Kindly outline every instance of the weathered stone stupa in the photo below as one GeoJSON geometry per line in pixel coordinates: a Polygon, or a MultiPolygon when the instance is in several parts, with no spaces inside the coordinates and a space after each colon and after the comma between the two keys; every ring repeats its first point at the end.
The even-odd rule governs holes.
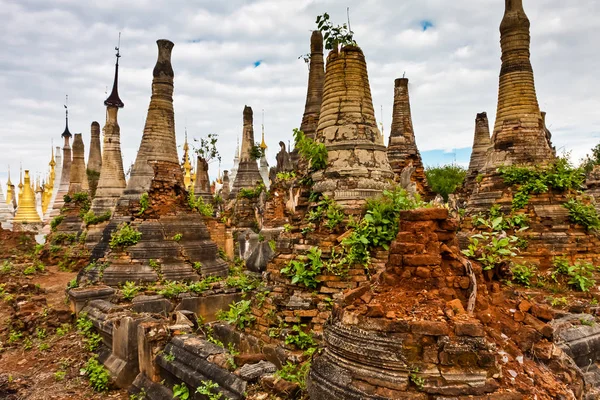
{"type": "Polygon", "coordinates": [[[58,215],[64,204],[64,195],[68,194],[69,190],[71,175],[72,154],[70,144],[69,142],[72,135],[69,130],[68,125],[68,109],[66,112],[66,126],[64,131],[61,136],[64,140],[62,162],[62,166],[60,183],[53,207],[50,216],[52,218],[58,215]]]}
{"type": "Polygon", "coordinates": [[[41,220],[36,209],[35,194],[32,188],[30,179],[29,170],[25,170],[25,175],[23,188],[23,192],[19,199],[19,205],[13,223],[41,223],[41,220]]]}
{"type": "MultiPolygon", "coordinates": [[[[52,180],[52,191],[51,196],[46,210],[43,219],[46,223],[49,219],[55,203],[59,189],[61,180],[63,163],[62,162],[62,157],[60,153],[60,148],[61,147],[57,146],[55,152],[53,153],[55,162],[54,177],[52,180]]],[[[50,176],[52,179],[52,174],[50,176]]]]}
{"type": "Polygon", "coordinates": [[[268,191],[270,186],[269,171],[269,165],[266,156],[267,146],[265,142],[264,135],[264,124],[262,124],[262,138],[260,146],[262,150],[262,155],[259,161],[259,170],[262,180],[265,185],[268,191]]]}
{"type": "Polygon", "coordinates": [[[492,140],[492,152],[487,156],[486,170],[491,171],[502,165],[524,164],[529,165],[546,164],[554,159],[555,153],[545,131],[545,126],[538,103],[534,83],[533,70],[530,61],[530,23],[524,11],[522,0],[506,0],[505,14],[500,26],[502,55],[497,111],[492,140]]]}
{"type": "Polygon", "coordinates": [[[312,32],[310,43],[310,52],[309,71],[308,84],[305,108],[300,129],[304,132],[307,137],[314,139],[317,130],[323,97],[323,90],[325,78],[325,72],[323,50],[323,37],[321,32],[317,30],[312,32]]]}
{"type": "Polygon", "coordinates": [[[118,73],[120,53],[117,49],[113,87],[110,96],[103,102],[107,108],[105,125],[103,129],[104,134],[102,160],[99,179],[94,199],[93,200],[91,209],[96,215],[113,210],[118,200],[126,187],[126,183],[120,145],[120,129],[117,118],[118,110],[124,107],[124,103],[121,100],[118,93],[118,73]]]}
{"type": "Polygon", "coordinates": [[[73,157],[71,167],[69,193],[89,192],[89,188],[86,171],[85,158],[85,149],[81,133],[76,133],[74,136],[72,151],[73,157]]]}
{"type": "Polygon", "coordinates": [[[233,183],[234,184],[238,169],[239,165],[239,157],[240,153],[239,142],[239,138],[238,136],[237,143],[234,158],[233,165],[231,169],[230,180],[230,191],[233,187],[233,183]]]}
{"type": "Polygon", "coordinates": [[[252,188],[256,187],[258,182],[262,182],[262,178],[260,174],[256,160],[251,157],[251,149],[255,144],[254,140],[253,121],[253,112],[251,107],[245,105],[243,113],[243,125],[242,144],[240,156],[240,160],[238,168],[230,195],[230,198],[234,199],[241,188],[252,188]]]}
{"type": "Polygon", "coordinates": [[[0,227],[5,227],[6,229],[6,225],[11,219],[12,221],[13,216],[9,209],[7,202],[2,190],[2,186],[0,184],[0,227]]]}
{"type": "Polygon", "coordinates": [[[91,135],[89,157],[88,156],[87,174],[90,196],[94,197],[96,192],[100,173],[102,165],[102,158],[100,140],[100,126],[97,121],[93,121],[91,125],[91,135]]]}
{"type": "Polygon", "coordinates": [[[221,194],[222,199],[224,199],[224,200],[229,198],[230,190],[230,184],[229,171],[225,170],[223,172],[223,184],[221,194]]]}
{"type": "Polygon", "coordinates": [[[179,165],[178,157],[175,140],[175,126],[172,96],[173,96],[173,81],[174,73],[170,61],[173,43],[167,40],[158,40],[158,59],[153,71],[152,94],[142,140],[131,173],[127,186],[120,201],[138,201],[141,195],[149,190],[154,176],[153,163],[161,162],[179,165]]]}
{"type": "MultiPolygon", "coordinates": [[[[140,149],[127,190],[118,202],[110,221],[104,230],[100,242],[93,248],[92,257],[110,265],[104,270],[102,280],[109,285],[118,285],[127,281],[154,282],[161,276],[166,280],[198,280],[201,275],[227,275],[228,265],[217,256],[217,245],[213,242],[200,214],[190,209],[184,185],[182,170],[177,157],[172,93],[174,75],[170,60],[173,43],[167,40],[158,40],[158,60],[153,72],[152,96],[140,149]],[[141,234],[138,243],[128,246],[108,246],[111,234],[126,223],[141,234]],[[142,194],[146,200],[141,201],[142,194]]],[[[89,275],[93,276],[97,271],[90,270],[89,275]]]]}
{"type": "Polygon", "coordinates": [[[388,148],[387,153],[390,164],[397,177],[400,177],[407,166],[412,165],[415,169],[410,178],[416,185],[419,193],[428,197],[431,195],[427,182],[421,156],[416,144],[412,120],[408,84],[409,82],[407,78],[399,78],[395,80],[393,114],[388,148]]]}
{"type": "Polygon", "coordinates": [[[375,119],[365,59],[362,50],[356,46],[345,46],[340,51],[332,50],[328,56],[323,94],[323,99],[317,132],[317,140],[325,144],[328,152],[328,164],[326,169],[313,174],[314,185],[313,190],[324,194],[334,199],[345,208],[363,204],[366,198],[375,196],[389,187],[394,175],[387,158],[386,149],[375,119]]]}
{"type": "Polygon", "coordinates": [[[208,170],[209,166],[206,160],[199,156],[197,157],[196,176],[196,180],[194,186],[194,194],[197,198],[202,197],[205,203],[212,204],[213,196],[210,189],[210,183],[209,179],[208,170]]]}
{"type": "Polygon", "coordinates": [[[475,183],[479,176],[483,177],[481,174],[484,168],[486,160],[486,156],[491,144],[490,137],[489,124],[486,111],[477,114],[475,122],[475,131],[471,156],[465,183],[465,188],[467,196],[471,194],[475,183]]]}

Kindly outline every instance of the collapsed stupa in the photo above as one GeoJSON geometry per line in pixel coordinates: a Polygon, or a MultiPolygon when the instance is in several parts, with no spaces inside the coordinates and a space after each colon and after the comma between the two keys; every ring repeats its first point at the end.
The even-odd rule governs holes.
{"type": "Polygon", "coordinates": [[[102,158],[100,140],[100,126],[97,121],[93,121],[91,125],[91,137],[87,168],[87,174],[90,196],[93,198],[96,192],[102,164],[102,158]]]}
{"type": "Polygon", "coordinates": [[[356,46],[345,46],[340,51],[333,49],[328,56],[324,87],[324,94],[316,137],[318,141],[325,144],[328,152],[327,168],[313,174],[314,185],[313,190],[324,194],[334,199],[345,208],[360,207],[366,199],[377,195],[390,186],[394,176],[387,157],[383,138],[376,123],[368,78],[366,62],[362,50],[356,46]]]}
{"type": "Polygon", "coordinates": [[[431,197],[431,193],[428,186],[423,164],[419,151],[417,147],[413,127],[410,104],[408,84],[409,82],[407,78],[399,78],[395,80],[393,112],[389,143],[387,150],[387,155],[391,166],[398,179],[402,176],[406,168],[411,166],[415,169],[409,176],[411,181],[415,183],[418,192],[427,197],[431,197]]]}
{"type": "Polygon", "coordinates": [[[230,194],[230,199],[235,199],[239,190],[243,188],[246,189],[255,188],[258,183],[262,183],[263,181],[259,171],[256,159],[252,158],[251,153],[253,146],[255,146],[253,124],[253,112],[251,107],[245,105],[243,112],[243,124],[242,145],[240,155],[240,159],[238,167],[230,194]]]}
{"type": "Polygon", "coordinates": [[[126,186],[120,143],[120,129],[117,118],[118,110],[124,107],[124,103],[121,100],[118,93],[118,73],[120,53],[117,48],[114,81],[111,93],[104,103],[106,107],[106,119],[103,131],[104,136],[103,145],[102,160],[99,179],[94,199],[93,200],[91,210],[97,215],[108,211],[112,212],[118,200],[122,194],[126,186]]]}
{"type": "Polygon", "coordinates": [[[486,156],[491,144],[490,137],[489,124],[486,111],[477,114],[475,121],[475,130],[472,150],[470,158],[470,161],[464,186],[467,194],[473,193],[472,192],[475,182],[483,177],[481,174],[484,168],[486,160],[486,156]]]}
{"type": "Polygon", "coordinates": [[[71,175],[72,154],[70,144],[69,142],[72,135],[69,130],[68,125],[68,108],[66,111],[66,124],[65,129],[61,136],[64,140],[62,160],[62,166],[60,178],[60,182],[50,216],[52,218],[60,214],[60,211],[64,204],[64,196],[68,194],[69,190],[71,175]]]}
{"type": "Polygon", "coordinates": [[[72,193],[88,192],[89,188],[86,171],[85,158],[85,149],[81,133],[76,133],[74,136],[72,151],[73,158],[72,160],[70,178],[69,193],[74,194],[72,193]]]}
{"type": "MultiPolygon", "coordinates": [[[[144,282],[155,282],[161,277],[167,280],[198,280],[200,275],[227,275],[228,265],[217,256],[217,245],[213,242],[200,214],[190,208],[177,155],[173,105],[173,70],[171,64],[171,52],[174,44],[167,40],[158,40],[158,59],[153,72],[152,95],[140,148],[127,188],[118,202],[111,219],[102,234],[102,238],[92,251],[92,259],[110,265],[102,272],[102,281],[109,285],[118,285],[127,281],[144,282]],[[114,242],[109,245],[111,237],[118,236],[122,229],[132,229],[140,233],[134,243],[121,244],[114,242]]],[[[89,269],[87,279],[97,279],[99,272],[94,269],[89,269]]]]}

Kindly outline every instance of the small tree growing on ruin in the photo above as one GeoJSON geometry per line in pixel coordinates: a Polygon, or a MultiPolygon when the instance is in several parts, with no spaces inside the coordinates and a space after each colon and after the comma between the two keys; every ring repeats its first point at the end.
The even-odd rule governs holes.
{"type": "Polygon", "coordinates": [[[217,134],[212,133],[208,134],[206,138],[194,139],[194,142],[198,143],[198,147],[194,147],[194,151],[199,158],[207,163],[207,164],[214,160],[221,161],[221,157],[219,153],[217,148],[218,136],[217,134]]]}
{"type": "Polygon", "coordinates": [[[353,38],[354,32],[349,27],[349,23],[341,25],[334,26],[330,19],[329,13],[325,13],[322,15],[317,16],[316,22],[318,29],[322,32],[325,43],[325,50],[332,50],[339,46],[356,45],[357,43],[353,38]]]}

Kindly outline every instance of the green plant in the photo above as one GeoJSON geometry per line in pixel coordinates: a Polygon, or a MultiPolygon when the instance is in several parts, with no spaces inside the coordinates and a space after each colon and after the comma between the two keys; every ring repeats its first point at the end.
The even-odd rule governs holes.
{"type": "Polygon", "coordinates": [[[513,275],[514,280],[518,283],[528,287],[531,285],[531,280],[536,274],[537,270],[535,266],[528,266],[524,264],[517,264],[510,269],[513,275]]]}
{"type": "Polygon", "coordinates": [[[46,330],[43,328],[38,327],[37,329],[36,327],[36,333],[35,331],[36,337],[40,340],[42,340],[46,338],[47,336],[46,330]]]}
{"type": "Polygon", "coordinates": [[[295,178],[296,175],[294,171],[287,171],[283,172],[280,172],[276,174],[276,179],[282,181],[288,181],[294,178],[295,178]]]}
{"type": "Polygon", "coordinates": [[[91,387],[96,391],[100,392],[108,390],[108,385],[110,376],[108,372],[102,364],[98,362],[98,355],[93,355],[87,362],[84,368],[80,369],[82,374],[88,377],[91,387]]]}
{"type": "Polygon", "coordinates": [[[196,392],[205,396],[209,400],[219,400],[223,398],[222,393],[218,392],[214,393],[220,388],[218,384],[210,380],[201,381],[201,385],[197,388],[196,392]]]}
{"type": "Polygon", "coordinates": [[[200,195],[197,199],[191,190],[188,195],[188,204],[192,209],[197,211],[201,214],[207,217],[210,217],[214,215],[214,208],[212,204],[206,203],[200,195]]]}
{"type": "Polygon", "coordinates": [[[568,284],[573,286],[577,289],[581,291],[586,292],[596,284],[595,280],[593,277],[593,273],[596,269],[593,264],[586,262],[578,262],[573,265],[569,267],[568,272],[569,278],[568,284]]]}
{"type": "Polygon", "coordinates": [[[252,315],[251,304],[251,300],[242,300],[236,303],[230,304],[228,311],[220,311],[217,316],[218,320],[224,321],[230,324],[235,325],[238,329],[242,330],[246,327],[250,326],[254,322],[256,318],[252,315]]]}
{"type": "Polygon", "coordinates": [[[173,241],[178,242],[182,239],[183,235],[180,233],[176,233],[178,234],[175,234],[172,238],[173,241]]]}
{"type": "Polygon", "coordinates": [[[580,168],[582,168],[586,174],[590,173],[594,167],[595,165],[599,165],[600,163],[600,144],[597,144],[592,150],[592,154],[590,157],[589,153],[582,161],[580,165],[580,168]]]}
{"type": "Polygon", "coordinates": [[[187,388],[186,384],[182,382],[181,384],[175,384],[173,387],[173,399],[188,400],[190,397],[189,389],[187,388]]]}
{"type": "Polygon", "coordinates": [[[6,259],[0,267],[0,274],[7,274],[11,272],[13,267],[11,263],[7,260],[6,259]]]}
{"type": "Polygon", "coordinates": [[[56,335],[60,337],[65,336],[71,329],[71,325],[67,323],[63,323],[60,327],[56,328],[56,335]]]}
{"type": "Polygon", "coordinates": [[[560,275],[568,275],[569,273],[569,268],[570,264],[568,260],[564,257],[555,257],[553,260],[553,264],[554,268],[553,272],[551,274],[552,279],[556,282],[557,282],[557,276],[560,275]]]}
{"type": "Polygon", "coordinates": [[[158,291],[158,294],[168,298],[176,298],[179,294],[184,293],[187,289],[186,284],[180,283],[173,281],[166,281],[163,286],[163,288],[158,291]]]}
{"type": "Polygon", "coordinates": [[[26,337],[23,341],[23,346],[24,350],[29,350],[33,347],[33,343],[29,337],[26,337]]]}
{"type": "Polygon", "coordinates": [[[595,325],[595,321],[591,319],[589,319],[581,318],[580,321],[581,325],[588,326],[594,327],[593,326],[595,325]]]}
{"type": "Polygon", "coordinates": [[[286,344],[295,346],[301,350],[306,350],[317,346],[317,342],[316,342],[311,334],[307,334],[303,329],[307,326],[304,324],[297,324],[292,326],[292,331],[286,336],[285,341],[286,344]]]}
{"type": "Polygon", "coordinates": [[[292,231],[292,226],[289,224],[284,224],[283,229],[284,232],[288,233],[292,231]]]}
{"type": "Polygon", "coordinates": [[[83,219],[86,225],[86,226],[95,225],[109,220],[111,216],[111,212],[109,211],[106,212],[98,216],[95,215],[93,211],[89,210],[84,216],[83,219]]]}
{"type": "Polygon", "coordinates": [[[148,193],[143,193],[141,196],[139,201],[140,205],[140,211],[138,212],[138,216],[141,215],[149,208],[150,204],[149,197],[148,193]]]}
{"type": "Polygon", "coordinates": [[[496,232],[483,232],[480,234],[472,235],[469,239],[469,247],[461,252],[468,257],[481,262],[484,270],[490,270],[495,269],[505,263],[509,263],[511,258],[516,256],[518,250],[515,244],[519,239],[515,236],[506,236],[496,232]]]}
{"type": "Polygon", "coordinates": [[[202,268],[202,264],[199,262],[193,262],[192,266],[194,270],[197,270],[195,271],[200,272],[202,268]]]}
{"type": "Polygon", "coordinates": [[[66,371],[63,371],[59,370],[54,373],[54,377],[56,381],[62,381],[65,379],[66,375],[66,371]]]}
{"type": "Polygon", "coordinates": [[[330,22],[328,13],[323,13],[325,14],[317,16],[316,22],[318,29],[324,34],[325,50],[331,50],[340,46],[357,45],[353,38],[354,33],[346,24],[335,26],[330,22]]]}
{"type": "Polygon", "coordinates": [[[255,143],[250,149],[249,155],[253,160],[257,160],[261,159],[264,155],[264,150],[260,145],[259,143],[255,143]]]}
{"type": "Polygon", "coordinates": [[[51,222],[50,224],[52,232],[53,231],[55,231],[59,224],[60,225],[64,219],[64,216],[60,215],[57,215],[59,216],[54,217],[51,222]]]}
{"type": "Polygon", "coordinates": [[[413,370],[412,368],[409,374],[409,380],[416,386],[418,390],[423,390],[425,382],[424,378],[419,376],[418,374],[420,370],[418,368],[414,368],[413,370]]]}
{"type": "Polygon", "coordinates": [[[131,281],[126,281],[121,288],[121,290],[122,296],[124,300],[131,300],[137,295],[141,288],[136,285],[135,282],[131,281]]]}
{"type": "Polygon", "coordinates": [[[35,266],[31,265],[23,270],[23,274],[26,275],[31,275],[35,273],[36,271],[36,270],[35,266]]]}
{"type": "Polygon", "coordinates": [[[265,184],[261,182],[257,182],[257,186],[253,189],[249,189],[241,188],[238,193],[238,198],[254,199],[259,197],[262,192],[266,190],[265,184]]]}
{"type": "Polygon", "coordinates": [[[294,129],[293,133],[295,144],[295,148],[303,159],[308,162],[310,170],[315,171],[325,169],[327,165],[328,153],[324,143],[319,143],[312,139],[307,137],[304,132],[298,129],[294,129]]]}
{"type": "Polygon", "coordinates": [[[273,252],[276,252],[276,241],[274,239],[270,239],[272,240],[268,240],[270,241],[268,242],[269,246],[273,252]]]}
{"type": "Polygon", "coordinates": [[[47,343],[40,343],[38,347],[39,350],[41,351],[45,351],[49,349],[50,347],[51,346],[47,343]]]}
{"type": "Polygon", "coordinates": [[[584,204],[576,198],[572,198],[562,205],[569,211],[569,220],[574,223],[584,226],[589,231],[595,231],[600,230],[600,218],[593,204],[584,204]]]}
{"type": "Polygon", "coordinates": [[[301,284],[309,288],[317,288],[317,282],[316,277],[321,274],[324,265],[321,259],[322,251],[316,247],[312,247],[305,256],[300,256],[295,260],[291,260],[285,267],[281,269],[281,273],[291,279],[291,284],[301,284]]]}
{"type": "Polygon", "coordinates": [[[449,195],[455,193],[458,188],[460,188],[463,183],[467,173],[466,169],[460,166],[452,164],[448,165],[433,167],[427,167],[425,173],[429,186],[433,192],[442,196],[446,203],[449,195]]]}
{"type": "Polygon", "coordinates": [[[111,248],[125,247],[134,245],[138,243],[141,238],[142,234],[134,228],[126,223],[122,223],[113,233],[112,231],[111,238],[109,244],[111,248]]]}
{"type": "Polygon", "coordinates": [[[188,284],[188,290],[199,294],[207,290],[211,287],[210,283],[216,282],[220,280],[220,278],[216,276],[208,276],[202,280],[188,284]]]}
{"type": "Polygon", "coordinates": [[[170,362],[173,362],[175,359],[175,355],[171,352],[167,353],[163,353],[163,357],[166,361],[170,362]]]}
{"type": "Polygon", "coordinates": [[[209,162],[215,159],[221,162],[221,158],[217,148],[218,136],[217,134],[212,133],[207,135],[207,138],[200,138],[199,140],[194,138],[194,142],[198,143],[198,147],[194,146],[194,150],[198,157],[204,162],[205,162],[207,166],[209,162]]]}
{"type": "Polygon", "coordinates": [[[77,278],[73,278],[72,280],[68,282],[67,287],[67,289],[71,289],[78,288],[79,286],[78,281],[77,283],[77,278]]]}
{"type": "Polygon", "coordinates": [[[287,361],[286,365],[276,372],[276,376],[289,382],[296,383],[299,385],[302,390],[306,390],[306,378],[307,378],[311,363],[309,361],[299,365],[294,364],[289,361],[287,361]]]}
{"type": "Polygon", "coordinates": [[[562,307],[568,305],[568,299],[565,297],[561,297],[559,298],[552,298],[550,299],[550,303],[552,307],[562,307]]]}

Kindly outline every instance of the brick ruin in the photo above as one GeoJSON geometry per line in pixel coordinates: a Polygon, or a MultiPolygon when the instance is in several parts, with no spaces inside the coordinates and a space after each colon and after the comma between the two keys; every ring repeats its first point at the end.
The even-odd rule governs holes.
{"type": "Polygon", "coordinates": [[[411,182],[415,183],[417,192],[427,198],[433,197],[428,185],[422,160],[418,149],[416,143],[413,127],[410,104],[408,84],[409,82],[407,78],[399,78],[395,80],[394,91],[394,98],[392,122],[387,153],[390,164],[398,179],[409,172],[404,169],[414,167],[414,171],[408,175],[411,182]]]}
{"type": "Polygon", "coordinates": [[[259,182],[263,183],[258,167],[256,159],[252,158],[251,153],[251,149],[255,144],[253,124],[253,112],[251,107],[245,105],[243,112],[243,121],[242,144],[237,172],[229,196],[230,199],[235,199],[240,189],[252,189],[256,187],[259,182]]]}
{"type": "Polygon", "coordinates": [[[102,165],[102,155],[100,141],[100,126],[97,121],[93,121],[91,125],[91,134],[90,147],[88,159],[88,163],[86,172],[87,176],[90,194],[91,198],[95,197],[97,187],[102,165]]]}
{"type": "Polygon", "coordinates": [[[80,192],[89,193],[89,186],[87,178],[85,160],[85,149],[81,134],[77,132],[74,136],[72,151],[73,156],[72,160],[70,177],[69,194],[82,193],[80,192]]]}

